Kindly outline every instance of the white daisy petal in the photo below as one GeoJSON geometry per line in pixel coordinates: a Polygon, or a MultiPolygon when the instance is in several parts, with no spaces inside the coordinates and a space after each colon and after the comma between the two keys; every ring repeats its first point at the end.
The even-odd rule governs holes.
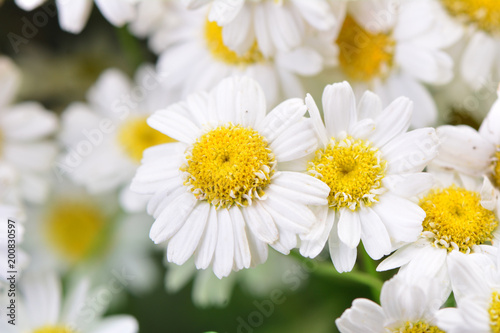
{"type": "Polygon", "coordinates": [[[382,106],[382,102],[379,96],[370,91],[365,91],[362,96],[358,103],[357,109],[358,117],[359,119],[363,119],[367,118],[376,119],[383,110],[382,106]]]}
{"type": "Polygon", "coordinates": [[[321,118],[319,110],[314,100],[310,94],[307,94],[305,100],[310,117],[313,123],[314,128],[320,142],[324,146],[326,146],[328,142],[328,138],[325,127],[321,118]]]}
{"type": "Polygon", "coordinates": [[[391,242],[388,231],[379,216],[370,208],[366,207],[367,208],[361,208],[359,212],[359,216],[361,227],[361,239],[365,249],[369,256],[375,260],[377,260],[391,252],[391,242]]]}
{"type": "Polygon", "coordinates": [[[230,8],[233,13],[228,14],[228,17],[237,14],[237,16],[230,19],[232,22],[228,20],[223,20],[223,23],[212,16],[213,12],[219,10],[216,4],[223,2],[219,1],[215,2],[211,9],[209,16],[209,21],[218,21],[219,26],[224,26],[222,33],[224,44],[234,51],[239,54],[245,54],[255,41],[254,30],[252,24],[252,11],[248,10],[240,10],[244,3],[244,1],[240,1],[235,7],[234,1],[228,1],[223,1],[224,2],[228,2],[224,5],[226,9],[230,8]]]}
{"type": "Polygon", "coordinates": [[[376,333],[384,331],[383,323],[384,317],[384,313],[381,307],[373,301],[365,299],[355,299],[350,309],[346,310],[342,316],[336,320],[336,325],[342,333],[356,333],[361,332],[372,333],[376,333]]]}
{"type": "Polygon", "coordinates": [[[55,132],[57,125],[57,117],[52,113],[44,109],[40,104],[32,102],[24,102],[8,108],[3,112],[5,112],[2,116],[2,133],[6,139],[20,141],[27,141],[39,139],[55,132]]]}
{"type": "Polygon", "coordinates": [[[300,202],[306,205],[327,205],[327,200],[326,198],[329,193],[330,189],[325,183],[313,177],[301,173],[281,171],[273,178],[273,182],[270,186],[271,189],[287,199],[300,202]]]}
{"type": "MultiPolygon", "coordinates": [[[[209,21],[217,21],[219,25],[223,26],[234,20],[237,16],[238,13],[243,12],[242,8],[245,2],[244,0],[219,0],[215,1],[210,9],[209,16],[209,21]]],[[[210,1],[202,1],[207,3],[210,1]]],[[[195,2],[200,0],[196,0],[195,2]]]]}
{"type": "Polygon", "coordinates": [[[114,315],[116,316],[111,316],[104,319],[99,322],[99,324],[92,328],[92,332],[99,333],[134,333],[138,332],[139,328],[138,322],[134,317],[125,315],[114,315]]]}
{"type": "Polygon", "coordinates": [[[430,189],[434,184],[434,178],[431,174],[422,172],[421,173],[389,175],[385,177],[382,181],[384,187],[388,189],[395,194],[407,198],[412,197],[417,195],[425,191],[430,189]]]}
{"type": "Polygon", "coordinates": [[[235,248],[234,249],[234,269],[239,270],[245,268],[249,268],[251,263],[251,254],[245,229],[245,220],[239,207],[236,206],[229,209],[229,213],[231,217],[231,222],[233,223],[234,241],[235,248]]]}
{"type": "Polygon", "coordinates": [[[335,222],[330,233],[329,240],[329,246],[330,256],[335,267],[338,272],[348,272],[352,270],[356,261],[357,253],[357,249],[349,247],[343,242],[339,239],[338,234],[338,222],[335,222]]]}
{"type": "Polygon", "coordinates": [[[346,208],[340,210],[338,226],[338,236],[341,242],[345,243],[348,247],[352,248],[356,248],[359,243],[360,239],[361,231],[360,217],[358,213],[353,212],[346,208]]]}
{"type": "Polygon", "coordinates": [[[217,242],[214,255],[213,266],[213,270],[216,276],[220,278],[230,275],[233,266],[234,256],[234,242],[235,242],[233,230],[233,222],[227,209],[222,209],[217,211],[218,233],[217,242]]]}
{"type": "Polygon", "coordinates": [[[292,160],[295,160],[312,153],[317,149],[317,140],[312,127],[312,122],[308,119],[303,119],[303,120],[292,125],[283,132],[271,142],[270,147],[279,162],[284,162],[292,160]]]}
{"type": "MultiPolygon", "coordinates": [[[[6,106],[10,104],[14,98],[17,91],[19,87],[21,80],[21,73],[12,60],[7,57],[0,57],[0,109],[2,109],[6,106]]],[[[30,0],[23,0],[23,2],[30,2],[30,0]]],[[[19,2],[19,0],[15,0],[19,2]]]]}
{"type": "Polygon", "coordinates": [[[379,114],[375,120],[376,122],[376,128],[374,133],[370,137],[370,139],[375,145],[380,147],[384,145],[395,137],[404,133],[408,130],[410,123],[413,110],[413,102],[404,97],[400,97],[395,100],[381,112],[379,114]]]}
{"type": "Polygon", "coordinates": [[[114,25],[120,27],[134,18],[135,14],[135,8],[133,3],[121,0],[95,0],[96,4],[105,18],[114,25]]]}
{"type": "Polygon", "coordinates": [[[218,235],[218,229],[217,212],[215,207],[211,206],[210,211],[204,232],[204,234],[202,235],[200,243],[195,253],[195,262],[196,268],[201,269],[205,269],[211,264],[212,260],[217,243],[218,235]]]}
{"type": "Polygon", "coordinates": [[[91,0],[77,0],[69,2],[64,0],[56,0],[56,3],[58,11],[59,23],[62,29],[69,32],[76,34],[80,33],[83,29],[87,21],[91,11],[93,3],[91,0]]]}
{"type": "Polygon", "coordinates": [[[338,137],[341,132],[344,131],[349,133],[350,128],[357,120],[357,113],[354,94],[350,86],[347,82],[343,82],[327,86],[324,91],[322,103],[323,103],[325,122],[328,136],[333,137],[338,137]]]}
{"type": "Polygon", "coordinates": [[[259,201],[255,201],[253,204],[246,207],[242,211],[249,229],[251,230],[260,241],[267,243],[272,243],[276,241],[279,237],[278,230],[271,216],[262,206],[259,201]]]}
{"type": "Polygon", "coordinates": [[[297,98],[284,101],[274,108],[263,120],[256,124],[255,129],[264,136],[271,142],[291,125],[299,121],[307,111],[307,107],[304,105],[304,101],[298,98],[297,98]]]}
{"type": "Polygon", "coordinates": [[[470,83],[472,88],[478,90],[483,84],[483,79],[489,75],[493,66],[493,62],[498,55],[496,41],[485,33],[479,30],[474,33],[465,50],[461,62],[460,71],[465,80],[470,83]]]}
{"type": "Polygon", "coordinates": [[[246,232],[248,239],[249,246],[251,253],[251,267],[258,265],[265,262],[268,257],[268,245],[264,242],[260,241],[254,234],[251,230],[247,229],[246,232]]]}
{"type": "Polygon", "coordinates": [[[318,220],[312,229],[310,233],[305,236],[301,237],[300,254],[305,257],[314,258],[322,251],[329,236],[332,229],[335,218],[335,212],[333,209],[329,209],[325,204],[324,206],[314,207],[310,208],[315,212],[318,220]]]}
{"type": "Polygon", "coordinates": [[[278,227],[282,227],[295,233],[307,233],[315,221],[315,216],[306,206],[300,205],[293,205],[292,202],[273,193],[271,189],[267,189],[268,199],[262,202],[262,204],[265,209],[273,218],[278,227]]]}
{"type": "Polygon", "coordinates": [[[158,111],[148,118],[147,122],[149,126],[163,133],[176,140],[187,143],[192,143],[200,134],[200,129],[189,119],[183,115],[166,109],[158,111]]]}
{"type": "Polygon", "coordinates": [[[500,129],[498,125],[500,122],[500,101],[496,101],[491,108],[490,112],[488,114],[481,125],[479,132],[482,137],[488,141],[498,146],[500,145],[500,129]]]}

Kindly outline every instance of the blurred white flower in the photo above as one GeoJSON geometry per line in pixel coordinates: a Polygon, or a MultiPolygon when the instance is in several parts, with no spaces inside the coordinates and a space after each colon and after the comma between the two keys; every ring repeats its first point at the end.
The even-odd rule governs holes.
{"type": "Polygon", "coordinates": [[[88,104],[78,103],[71,104],[62,115],[62,130],[60,138],[66,148],[66,154],[59,160],[58,169],[60,174],[66,174],[75,182],[86,187],[90,193],[103,193],[120,189],[120,203],[125,210],[135,212],[144,210],[148,198],[131,192],[128,186],[141,160],[143,151],[148,147],[168,142],[173,142],[174,140],[148,126],[146,120],[152,112],[168,105],[173,96],[161,88],[161,82],[164,78],[147,66],[143,66],[138,70],[135,85],[120,71],[110,68],[102,74],[96,83],[88,92],[88,104]]]}
{"type": "Polygon", "coordinates": [[[453,76],[453,60],[443,49],[453,44],[460,36],[455,31],[439,25],[435,18],[436,6],[430,0],[404,1],[397,0],[388,1],[365,0],[349,2],[346,18],[336,40],[326,40],[325,43],[337,43],[339,50],[338,58],[342,74],[353,86],[358,97],[366,90],[371,90],[381,97],[385,106],[401,95],[409,98],[416,103],[411,125],[416,128],[435,124],[437,116],[437,109],[431,94],[423,84],[441,85],[449,82],[453,76]]]}
{"type": "Polygon", "coordinates": [[[445,281],[450,282],[450,273],[448,269],[449,258],[452,253],[457,252],[468,254],[475,254],[475,257],[487,257],[496,258],[498,249],[489,244],[498,242],[500,231],[498,227],[499,221],[497,214],[497,195],[490,181],[485,177],[482,184],[479,179],[433,169],[430,174],[435,176],[435,186],[426,193],[420,196],[419,206],[427,213],[422,224],[423,230],[418,239],[413,243],[403,246],[386,259],[378,266],[377,270],[382,271],[401,267],[400,273],[417,280],[422,277],[435,278],[445,281]]]}
{"type": "Polygon", "coordinates": [[[357,247],[361,239],[368,254],[375,260],[403,245],[416,240],[422,228],[421,224],[425,216],[424,211],[409,199],[432,186],[432,177],[422,171],[437,154],[438,139],[433,128],[418,129],[407,133],[413,110],[413,103],[405,97],[398,98],[383,110],[379,96],[367,91],[357,105],[353,91],[347,81],[326,86],[323,95],[324,124],[315,102],[309,94],[305,99],[320,142],[320,149],[305,162],[295,165],[299,169],[307,169],[308,173],[323,181],[330,189],[328,204],[314,209],[320,222],[313,229],[307,240],[303,241],[300,248],[302,255],[312,257],[319,254],[328,238],[332,261],[339,272],[351,271],[356,261],[357,247]]]}
{"type": "Polygon", "coordinates": [[[12,61],[5,57],[0,57],[0,184],[3,192],[12,190],[12,193],[1,193],[6,196],[14,197],[36,203],[42,203],[48,194],[50,182],[49,174],[52,170],[54,160],[58,151],[56,143],[49,139],[50,135],[54,134],[58,126],[58,121],[56,115],[46,110],[39,104],[35,102],[24,102],[16,104],[11,104],[20,83],[20,74],[12,61]]]}
{"type": "Polygon", "coordinates": [[[427,279],[423,279],[417,283],[410,283],[398,275],[383,284],[381,295],[381,306],[368,299],[355,299],[351,308],[346,310],[336,322],[337,327],[341,333],[353,333],[368,332],[372,333],[401,332],[413,332],[446,333],[438,325],[440,318],[439,309],[445,302],[449,294],[441,288],[439,282],[427,279]]]}
{"type": "MultiPolygon", "coordinates": [[[[85,26],[90,15],[93,5],[94,0],[55,0],[58,12],[58,16],[60,25],[63,30],[76,34],[80,33],[85,26]]],[[[135,17],[135,2],[141,0],[95,0],[96,4],[105,18],[111,23],[116,26],[122,26],[131,20],[135,17]]],[[[21,8],[28,11],[34,10],[47,0],[15,0],[16,4],[21,8]]]]}
{"type": "Polygon", "coordinates": [[[184,101],[157,112],[148,119],[148,125],[179,141],[150,148],[145,151],[143,161],[132,183],[132,190],[146,194],[153,194],[148,205],[148,211],[156,220],[149,235],[156,244],[168,241],[167,260],[182,265],[194,254],[196,267],[203,270],[212,264],[214,272],[219,278],[229,275],[232,270],[239,270],[267,261],[268,244],[284,254],[297,245],[297,235],[306,234],[317,220],[307,205],[325,205],[329,187],[313,177],[295,172],[278,171],[278,163],[295,160],[313,152],[317,145],[311,121],[303,117],[307,109],[301,99],[291,99],[283,102],[266,115],[266,101],[262,90],[256,82],[248,78],[231,77],[222,81],[211,92],[191,95],[184,101]]]}
{"type": "Polygon", "coordinates": [[[303,0],[282,1],[260,0],[254,1],[236,0],[232,1],[222,0],[183,0],[187,7],[193,9],[209,4],[208,21],[215,22],[222,27],[222,38],[224,45],[241,56],[251,49],[255,41],[259,45],[259,49],[266,58],[273,56],[279,51],[289,52],[304,44],[308,30],[326,31],[340,24],[345,6],[343,1],[337,1],[317,0],[313,1],[303,0]]]}
{"type": "Polygon", "coordinates": [[[87,281],[83,279],[79,282],[74,284],[70,290],[63,296],[61,282],[55,273],[49,272],[27,275],[21,280],[19,288],[20,295],[17,299],[17,319],[15,325],[8,324],[6,319],[0,322],[0,332],[7,333],[32,332],[37,333],[77,333],[138,333],[138,323],[134,317],[127,315],[117,315],[101,318],[102,314],[106,309],[99,309],[100,305],[98,299],[92,295],[87,281]]]}
{"type": "Polygon", "coordinates": [[[232,75],[244,75],[255,79],[263,88],[268,106],[275,106],[281,98],[301,97],[305,94],[298,76],[311,76],[320,72],[323,67],[323,57],[309,44],[300,45],[289,51],[279,51],[272,56],[268,56],[263,53],[260,45],[253,36],[249,36],[250,47],[246,52],[239,54],[228,48],[223,39],[223,29],[215,22],[211,22],[206,18],[207,13],[205,8],[195,11],[188,11],[178,5],[174,12],[177,19],[177,24],[166,31],[160,41],[163,51],[157,63],[159,71],[170,75],[165,82],[166,88],[180,90],[182,99],[194,92],[210,90],[221,80],[232,75]]]}

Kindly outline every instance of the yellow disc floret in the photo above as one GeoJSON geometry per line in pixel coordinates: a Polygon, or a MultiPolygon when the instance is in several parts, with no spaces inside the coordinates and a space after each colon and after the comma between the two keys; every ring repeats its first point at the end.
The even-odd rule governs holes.
{"type": "Polygon", "coordinates": [[[421,208],[426,212],[426,216],[423,222],[423,234],[433,240],[434,245],[438,247],[445,248],[449,251],[458,250],[464,253],[469,253],[474,245],[479,245],[491,241],[493,232],[498,225],[498,222],[493,212],[482,207],[480,202],[481,200],[479,193],[456,187],[455,185],[444,189],[437,189],[432,191],[420,201],[421,208]]]}
{"type": "Polygon", "coordinates": [[[330,208],[339,208],[346,207],[354,211],[361,206],[370,206],[373,202],[377,201],[377,195],[382,193],[381,182],[385,174],[386,162],[381,159],[381,154],[379,150],[371,146],[370,142],[350,137],[341,140],[331,139],[329,143],[325,149],[320,149],[316,152],[315,157],[308,165],[308,173],[326,183],[330,188],[330,193],[328,199],[330,208]]]}
{"type": "Polygon", "coordinates": [[[264,57],[260,51],[256,41],[244,55],[240,55],[230,49],[224,44],[222,34],[222,28],[215,22],[211,22],[207,20],[205,26],[205,37],[208,49],[213,57],[217,60],[230,65],[241,66],[246,66],[264,61],[264,57]]]}
{"type": "Polygon", "coordinates": [[[180,167],[186,177],[184,183],[199,200],[206,200],[217,208],[227,208],[234,205],[243,206],[251,205],[253,199],[262,197],[266,186],[270,184],[276,165],[276,161],[274,155],[268,146],[267,140],[255,130],[238,125],[228,124],[216,128],[201,136],[186,154],[187,163],[180,167]]]}
{"type": "Polygon", "coordinates": [[[64,199],[53,204],[48,211],[45,220],[45,234],[52,248],[73,263],[79,261],[88,257],[97,246],[105,228],[106,220],[103,212],[96,207],[92,202],[78,199],[74,200],[64,199]]]}
{"type": "Polygon", "coordinates": [[[135,161],[140,162],[144,150],[153,146],[165,143],[174,142],[175,140],[160,132],[150,127],[147,123],[147,117],[134,117],[124,122],[124,124],[119,128],[118,135],[118,142],[128,156],[135,161]]]}
{"type": "Polygon", "coordinates": [[[493,161],[493,173],[492,175],[494,184],[499,188],[500,188],[500,147],[497,147],[497,150],[494,156],[493,161]]]}
{"type": "Polygon", "coordinates": [[[492,294],[490,306],[488,310],[489,315],[490,319],[490,324],[491,332],[496,333],[500,333],[500,294],[496,291],[492,293],[492,294]]]}
{"type": "Polygon", "coordinates": [[[392,331],[392,333],[444,333],[446,332],[442,330],[435,326],[423,321],[419,321],[414,323],[410,322],[406,322],[404,326],[392,331]]]}
{"type": "Polygon", "coordinates": [[[451,15],[456,17],[464,22],[464,23],[473,25],[482,30],[488,33],[496,35],[500,34],[500,1],[496,0],[442,0],[443,5],[451,15]]]}
{"type": "Polygon", "coordinates": [[[34,330],[33,333],[76,333],[75,331],[67,327],[63,326],[45,326],[34,330]]]}
{"type": "Polygon", "coordinates": [[[374,34],[362,28],[352,17],[348,15],[344,22],[336,42],[339,48],[339,57],[340,67],[350,80],[367,82],[375,78],[385,78],[393,65],[395,42],[389,35],[382,33],[374,34]]]}

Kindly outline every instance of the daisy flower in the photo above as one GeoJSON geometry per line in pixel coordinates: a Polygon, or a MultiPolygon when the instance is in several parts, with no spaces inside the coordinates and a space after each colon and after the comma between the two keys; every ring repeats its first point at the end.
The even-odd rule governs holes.
{"type": "Polygon", "coordinates": [[[193,94],[184,101],[157,112],[148,119],[148,125],[179,141],[150,148],[146,150],[140,167],[132,183],[132,189],[140,193],[153,195],[148,204],[148,212],[156,218],[150,232],[150,238],[156,243],[168,242],[166,254],[168,261],[181,265],[194,254],[197,268],[204,269],[213,263],[213,271],[219,278],[229,275],[232,270],[239,270],[264,262],[267,258],[268,244],[277,250],[286,254],[297,245],[297,236],[308,232],[317,220],[307,205],[324,205],[329,191],[328,186],[313,177],[295,172],[280,171],[277,163],[293,161],[313,152],[317,145],[311,122],[303,117],[307,109],[301,99],[290,99],[280,104],[266,116],[266,104],[263,92],[259,85],[249,78],[232,77],[222,81],[208,93],[193,94]]]}
{"type": "Polygon", "coordinates": [[[497,241],[499,234],[498,221],[497,194],[486,176],[482,183],[477,179],[450,173],[433,170],[436,180],[436,185],[420,197],[419,205],[426,215],[422,223],[422,231],[418,240],[399,249],[379,265],[377,270],[382,271],[401,267],[401,272],[418,280],[420,276],[436,277],[449,283],[450,277],[448,266],[450,255],[455,252],[467,254],[475,253],[477,257],[492,257],[496,256],[497,249],[490,244],[497,241]]]}
{"type": "Polygon", "coordinates": [[[417,283],[410,283],[397,274],[395,277],[384,283],[381,293],[381,306],[368,299],[358,299],[354,300],[351,308],[346,310],[336,322],[337,327],[341,333],[357,333],[361,332],[380,333],[392,332],[397,333],[425,332],[434,333],[446,333],[438,324],[440,318],[439,309],[447,299],[449,293],[443,291],[440,285],[432,280],[422,280],[417,283]]]}
{"type": "Polygon", "coordinates": [[[457,303],[457,308],[448,308],[440,310],[438,317],[439,319],[438,323],[442,327],[449,333],[495,333],[500,331],[500,276],[497,267],[493,261],[487,261],[477,262],[470,257],[458,252],[455,252],[450,255],[449,266],[449,270],[454,292],[455,299],[457,303]]]}
{"type": "Polygon", "coordinates": [[[427,0],[411,1],[381,1],[368,0],[364,1],[354,1],[349,3],[346,17],[336,40],[330,42],[336,43],[339,49],[338,58],[340,72],[350,81],[359,97],[364,90],[371,90],[381,97],[384,105],[400,96],[406,96],[416,103],[411,125],[416,128],[434,124],[437,116],[437,109],[431,95],[423,84],[440,85],[449,82],[453,76],[453,59],[442,50],[455,42],[459,36],[452,30],[437,24],[433,16],[435,10],[432,2],[427,0]]]}
{"type": "Polygon", "coordinates": [[[177,6],[175,13],[177,18],[177,25],[165,32],[163,44],[165,48],[158,61],[157,65],[160,72],[169,73],[169,79],[164,82],[167,89],[180,90],[182,99],[190,93],[209,90],[222,79],[233,75],[248,76],[256,80],[263,87],[268,105],[274,106],[283,96],[287,98],[305,96],[298,76],[311,76],[320,72],[323,67],[323,57],[312,47],[302,45],[289,51],[281,51],[269,57],[261,51],[261,46],[253,36],[248,36],[251,47],[246,52],[239,54],[230,49],[224,42],[222,27],[215,22],[211,22],[206,18],[207,13],[205,8],[192,12],[177,6]]]}
{"type": "Polygon", "coordinates": [[[152,256],[153,248],[146,234],[153,220],[144,213],[123,215],[119,209],[115,193],[91,196],[85,191],[65,182],[42,208],[34,208],[28,211],[28,217],[26,237],[26,248],[32,260],[30,268],[34,270],[44,270],[49,269],[62,273],[83,274],[95,284],[108,281],[116,272],[130,278],[124,287],[128,290],[138,293],[146,291],[153,286],[157,272],[152,256]]]}
{"type": "Polygon", "coordinates": [[[56,131],[58,124],[57,117],[52,113],[44,109],[40,104],[33,102],[24,102],[12,105],[11,103],[20,84],[20,73],[12,61],[4,57],[0,57],[0,184],[3,190],[8,189],[13,192],[7,196],[15,196],[30,202],[39,203],[43,201],[48,194],[50,182],[48,177],[54,160],[58,151],[57,144],[48,138],[56,131]]]}
{"type": "Polygon", "coordinates": [[[146,148],[174,140],[149,127],[146,122],[147,117],[154,111],[169,104],[169,95],[161,89],[160,82],[163,78],[149,67],[145,66],[138,70],[135,85],[120,71],[113,69],[105,71],[88,93],[88,104],[73,102],[62,115],[62,129],[60,137],[67,151],[57,165],[59,174],[65,174],[76,183],[84,186],[92,193],[102,193],[120,189],[120,203],[125,210],[135,212],[144,210],[148,197],[139,196],[129,190],[129,185],[142,157],[142,153],[146,148]]]}
{"type": "Polygon", "coordinates": [[[485,83],[492,79],[497,81],[499,77],[500,61],[498,60],[500,55],[500,5],[497,1],[491,0],[472,1],[464,0],[434,0],[439,7],[437,12],[441,21],[455,31],[463,36],[464,46],[459,65],[460,74],[463,78],[472,88],[477,90],[484,86],[485,83]]]}
{"type": "Polygon", "coordinates": [[[302,0],[282,1],[257,0],[253,1],[237,0],[233,1],[215,0],[183,0],[189,9],[197,8],[210,3],[208,17],[209,22],[215,22],[222,27],[222,36],[224,44],[237,53],[243,54],[251,49],[255,39],[264,57],[270,57],[278,51],[290,51],[304,44],[306,33],[308,29],[323,31],[331,29],[338,25],[343,13],[344,5],[341,0],[330,3],[326,0],[306,1],[302,0]]]}
{"type": "Polygon", "coordinates": [[[314,257],[319,254],[328,238],[331,258],[337,270],[343,272],[352,270],[357,254],[357,246],[361,239],[368,254],[374,259],[379,259],[401,245],[416,240],[421,230],[425,213],[420,207],[408,199],[431,186],[432,178],[421,172],[430,160],[436,156],[438,141],[434,129],[426,128],[416,130],[406,133],[409,126],[413,107],[412,102],[406,98],[400,97],[383,110],[381,99],[371,92],[365,93],[357,106],[353,91],[347,81],[327,86],[323,94],[324,125],[314,100],[309,94],[305,99],[317,134],[321,143],[320,148],[308,159],[307,172],[325,183],[330,189],[327,205],[319,207],[316,211],[320,223],[313,229],[308,240],[302,242],[300,249],[303,256],[314,257]]]}
{"type": "MultiPolygon", "coordinates": [[[[93,0],[74,0],[70,1],[64,0],[55,0],[58,12],[59,24],[63,30],[76,34],[80,33],[84,28],[92,10],[93,4],[93,0]]],[[[122,26],[134,18],[135,14],[135,2],[141,0],[94,0],[102,14],[109,22],[116,26],[122,26]]],[[[15,3],[24,10],[31,11],[43,4],[47,0],[15,0],[15,3]]]]}
{"type": "Polygon", "coordinates": [[[486,174],[493,184],[500,190],[500,101],[497,99],[484,120],[478,132],[469,126],[451,126],[447,125],[437,128],[437,133],[441,140],[442,144],[440,148],[440,153],[433,163],[439,167],[454,170],[472,176],[480,177],[486,174]]]}
{"type": "Polygon", "coordinates": [[[134,317],[126,315],[117,315],[101,318],[101,314],[96,309],[96,300],[92,301],[92,294],[86,279],[74,285],[68,293],[63,296],[61,283],[58,277],[52,272],[40,273],[26,275],[20,282],[20,295],[17,299],[19,321],[14,325],[8,324],[6,319],[0,322],[0,330],[5,333],[31,332],[37,333],[138,333],[138,323],[134,317]]]}

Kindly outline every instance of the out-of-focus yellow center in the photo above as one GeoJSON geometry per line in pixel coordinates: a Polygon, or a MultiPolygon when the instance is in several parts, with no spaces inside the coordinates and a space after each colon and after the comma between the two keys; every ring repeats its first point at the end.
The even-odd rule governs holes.
{"type": "Polygon", "coordinates": [[[474,26],[491,34],[500,34],[500,1],[496,0],[441,0],[444,6],[451,15],[456,17],[466,23],[474,26]]]}
{"type": "Polygon", "coordinates": [[[377,195],[381,193],[381,181],[385,175],[386,163],[381,157],[380,151],[376,148],[372,147],[370,142],[363,140],[348,137],[342,140],[331,139],[327,147],[316,151],[315,157],[308,165],[308,173],[326,183],[330,188],[330,193],[328,198],[330,207],[335,208],[339,208],[346,207],[354,211],[362,205],[368,206],[377,201],[377,195]]]}
{"type": "Polygon", "coordinates": [[[260,51],[256,41],[245,54],[239,55],[227,47],[223,42],[222,29],[217,23],[206,20],[205,29],[205,37],[208,49],[214,58],[227,64],[237,66],[246,66],[264,61],[264,57],[260,51]]]}
{"type": "Polygon", "coordinates": [[[53,204],[49,209],[46,216],[45,234],[52,248],[73,263],[75,263],[86,258],[100,245],[100,241],[106,226],[106,219],[102,211],[97,208],[92,202],[83,200],[77,200],[63,199],[53,204]]]}
{"type": "Polygon", "coordinates": [[[434,190],[432,191],[420,201],[421,208],[426,212],[426,216],[423,222],[423,234],[432,239],[435,246],[445,248],[449,251],[458,250],[464,253],[469,253],[474,245],[479,245],[491,240],[494,229],[498,226],[498,222],[493,212],[482,207],[480,202],[481,200],[479,193],[452,186],[447,188],[434,190]]]}
{"type": "Polygon", "coordinates": [[[75,331],[68,328],[64,326],[45,326],[34,330],[33,333],[76,333],[75,331]]]}
{"type": "Polygon", "coordinates": [[[135,161],[140,162],[144,150],[150,147],[161,144],[172,142],[176,141],[175,140],[160,132],[150,127],[147,123],[147,117],[135,117],[124,122],[120,127],[118,133],[118,140],[120,145],[129,157],[135,161]]]}
{"type": "Polygon", "coordinates": [[[270,149],[267,140],[255,130],[238,125],[228,124],[212,130],[200,137],[186,154],[187,163],[180,167],[186,177],[184,183],[199,200],[206,200],[217,208],[227,208],[234,205],[243,206],[251,205],[253,199],[263,197],[265,187],[270,184],[271,178],[275,172],[276,162],[274,155],[270,149]]]}
{"type": "Polygon", "coordinates": [[[499,189],[500,187],[500,146],[499,146],[494,156],[493,169],[493,180],[495,184],[499,189]]]}
{"type": "Polygon", "coordinates": [[[414,323],[410,322],[406,322],[404,326],[392,331],[394,333],[444,333],[446,332],[440,329],[436,326],[434,326],[424,321],[419,321],[414,323]]]}
{"type": "Polygon", "coordinates": [[[500,333],[500,294],[496,291],[492,293],[492,294],[490,306],[488,310],[488,311],[490,318],[490,324],[491,332],[496,333],[500,333]]]}
{"type": "Polygon", "coordinates": [[[395,42],[389,35],[382,33],[374,34],[366,30],[357,23],[352,17],[348,15],[344,22],[336,42],[339,48],[339,59],[340,67],[350,80],[368,82],[375,78],[385,78],[388,74],[393,64],[395,42]]]}

